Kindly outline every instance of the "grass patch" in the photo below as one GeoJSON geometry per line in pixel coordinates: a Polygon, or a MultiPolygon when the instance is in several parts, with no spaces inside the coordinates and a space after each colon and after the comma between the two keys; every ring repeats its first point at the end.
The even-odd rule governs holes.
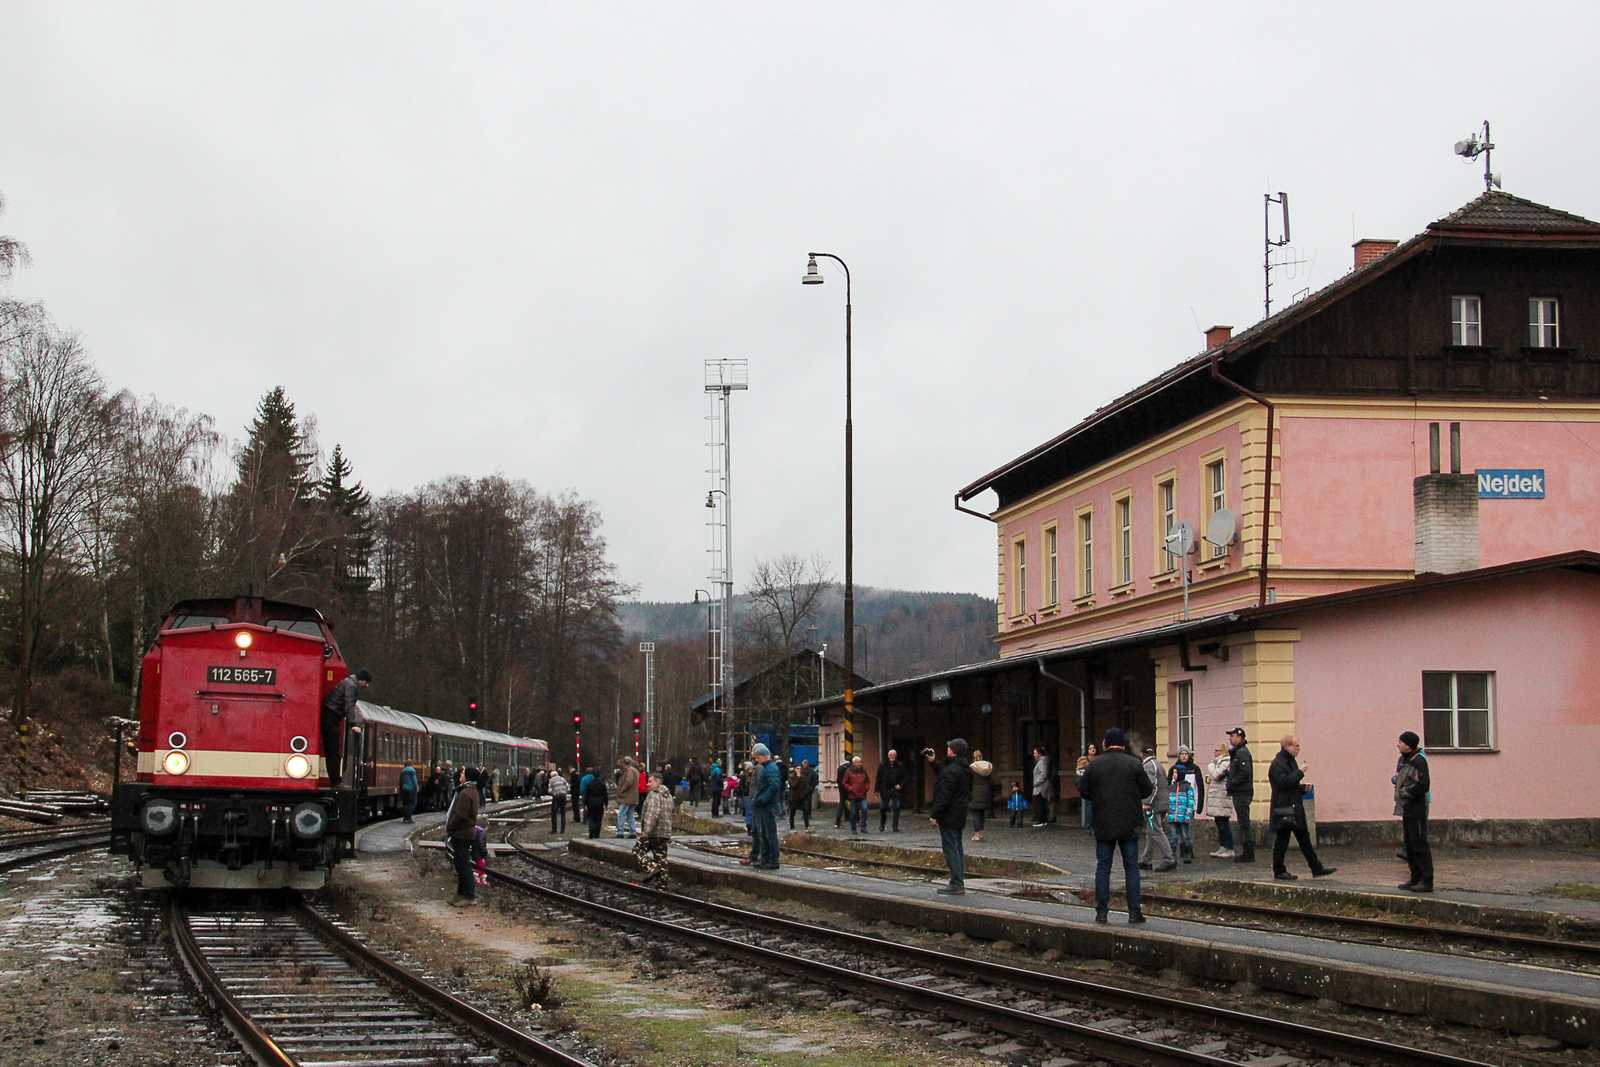
{"type": "Polygon", "coordinates": [[[1550,895],[1569,899],[1596,902],[1600,902],[1600,884],[1594,883],[1556,883],[1542,892],[1546,895],[1550,895]]]}

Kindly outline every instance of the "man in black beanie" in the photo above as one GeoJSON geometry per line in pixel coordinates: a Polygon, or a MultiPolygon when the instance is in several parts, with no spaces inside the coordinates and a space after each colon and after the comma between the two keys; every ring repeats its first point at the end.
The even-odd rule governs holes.
{"type": "Polygon", "coordinates": [[[1105,732],[1103,753],[1088,763],[1077,779],[1080,795],[1092,803],[1096,853],[1095,894],[1097,923],[1106,923],[1110,896],[1110,871],[1114,855],[1120,851],[1125,875],[1125,889],[1129,923],[1145,922],[1141,911],[1140,878],[1137,861],[1138,831],[1143,824],[1143,803],[1155,796],[1155,786],[1136,757],[1127,752],[1127,737],[1121,729],[1114,727],[1105,732]]]}
{"type": "MultiPolygon", "coordinates": [[[[931,810],[931,820],[939,829],[942,849],[950,874],[949,884],[937,890],[940,894],[959,895],[964,893],[964,851],[962,838],[971,794],[971,781],[967,758],[968,746],[964,739],[956,738],[947,742],[946,760],[936,779],[931,810]]],[[[933,759],[932,749],[926,751],[929,761],[933,759]]]]}
{"type": "Polygon", "coordinates": [[[1405,851],[1410,870],[1410,880],[1398,887],[1413,892],[1432,892],[1434,873],[1427,833],[1428,809],[1428,794],[1431,787],[1427,758],[1420,750],[1420,738],[1415,732],[1405,731],[1399,735],[1396,746],[1402,763],[1395,777],[1395,814],[1402,819],[1405,851]]]}

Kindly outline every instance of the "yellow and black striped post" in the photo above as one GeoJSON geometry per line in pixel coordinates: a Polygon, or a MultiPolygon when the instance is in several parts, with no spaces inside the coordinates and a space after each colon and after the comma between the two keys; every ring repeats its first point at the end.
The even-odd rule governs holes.
{"type": "Polygon", "coordinates": [[[843,734],[843,744],[844,760],[849,761],[854,755],[853,712],[853,688],[847,687],[844,691],[843,734]]]}

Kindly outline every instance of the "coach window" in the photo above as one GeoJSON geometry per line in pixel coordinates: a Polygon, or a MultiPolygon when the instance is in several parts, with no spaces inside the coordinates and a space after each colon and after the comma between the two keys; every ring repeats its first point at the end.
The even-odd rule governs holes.
{"type": "Polygon", "coordinates": [[[1493,672],[1423,672],[1424,747],[1428,749],[1489,750],[1494,747],[1493,699],[1493,672]]]}

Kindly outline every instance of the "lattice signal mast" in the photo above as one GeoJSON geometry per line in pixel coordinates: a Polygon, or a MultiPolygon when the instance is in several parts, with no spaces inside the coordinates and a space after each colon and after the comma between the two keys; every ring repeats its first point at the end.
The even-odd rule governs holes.
{"type": "Polygon", "coordinates": [[[734,731],[731,654],[734,586],[731,510],[731,393],[748,390],[748,362],[747,358],[705,360],[704,389],[708,404],[706,420],[709,463],[706,471],[712,482],[706,498],[708,541],[708,581],[720,584],[721,599],[708,614],[708,649],[713,713],[720,713],[727,736],[728,767],[732,769],[735,742],[734,731]]]}

